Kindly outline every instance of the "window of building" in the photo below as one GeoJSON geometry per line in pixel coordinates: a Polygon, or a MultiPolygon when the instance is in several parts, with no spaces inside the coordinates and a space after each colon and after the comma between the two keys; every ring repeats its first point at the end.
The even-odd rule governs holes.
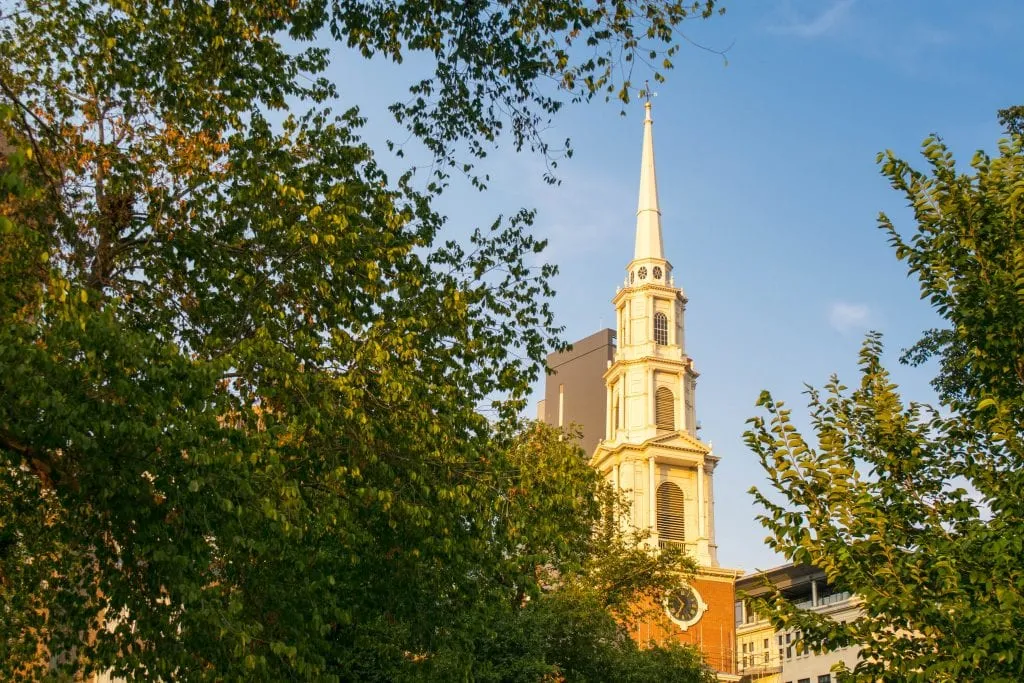
{"type": "Polygon", "coordinates": [[[674,416],[675,411],[674,400],[674,396],[671,390],[665,387],[659,387],[655,393],[655,418],[656,426],[659,431],[675,431],[674,416]]]}
{"type": "Polygon", "coordinates": [[[803,679],[798,679],[797,683],[810,683],[810,679],[808,678],[801,678],[803,679]]]}
{"type": "Polygon", "coordinates": [[[819,675],[817,679],[817,683],[831,683],[831,678],[830,674],[822,674],[824,675],[819,675]]]}
{"type": "Polygon", "coordinates": [[[684,509],[684,496],[679,486],[672,482],[664,482],[657,488],[656,495],[657,519],[657,528],[659,541],[667,541],[681,543],[685,541],[684,509]]]}
{"type": "Polygon", "coordinates": [[[748,645],[747,643],[743,643],[742,646],[742,651],[745,655],[747,653],[748,649],[748,645]]]}
{"type": "Polygon", "coordinates": [[[763,648],[767,650],[769,646],[769,639],[767,638],[765,638],[763,642],[763,648]]]}
{"type": "Polygon", "coordinates": [[[657,312],[654,316],[654,338],[657,345],[668,345],[668,323],[667,316],[661,312],[657,312]]]}

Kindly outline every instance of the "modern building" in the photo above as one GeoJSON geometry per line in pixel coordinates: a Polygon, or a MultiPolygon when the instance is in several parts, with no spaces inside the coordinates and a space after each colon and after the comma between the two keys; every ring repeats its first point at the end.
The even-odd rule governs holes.
{"type": "Polygon", "coordinates": [[[568,428],[575,426],[582,431],[580,444],[588,456],[593,453],[598,442],[604,437],[606,401],[603,374],[613,360],[615,352],[615,330],[605,329],[572,344],[571,349],[549,355],[546,362],[550,373],[547,379],[544,398],[538,409],[538,419],[552,425],[568,428]]]}
{"type": "MultiPolygon", "coordinates": [[[[752,614],[745,613],[736,617],[736,643],[737,671],[742,677],[743,683],[781,683],[781,659],[779,651],[776,647],[777,639],[776,630],[766,618],[756,617],[752,614]]],[[[737,592],[741,590],[737,581],[737,592]]]]}
{"type": "Polygon", "coordinates": [[[793,631],[776,631],[767,619],[755,613],[750,604],[752,599],[768,595],[777,589],[799,608],[811,610],[839,621],[853,619],[859,614],[860,600],[850,593],[836,590],[827,582],[823,571],[808,565],[787,564],[770,570],[748,574],[737,581],[736,588],[740,598],[736,604],[737,672],[749,683],[833,683],[832,667],[842,661],[852,670],[857,661],[858,648],[854,647],[823,653],[807,650],[797,645],[800,633],[793,631]]]}
{"type": "Polygon", "coordinates": [[[633,256],[627,264],[624,282],[611,300],[616,310],[616,331],[605,330],[574,344],[572,355],[556,354],[549,361],[556,373],[548,377],[543,410],[544,419],[552,424],[580,423],[588,446],[594,442],[592,463],[630,502],[629,522],[638,529],[649,530],[651,552],[670,545],[683,547],[699,563],[698,575],[671,595],[665,606],[666,618],[639,624],[634,636],[642,642],[676,640],[699,647],[722,681],[737,681],[735,658],[734,583],[743,572],[719,567],[715,539],[713,477],[719,458],[698,438],[695,401],[697,372],[686,351],[684,317],[687,300],[664,253],[656,177],[651,106],[647,102],[644,123],[640,185],[633,256]],[[603,406],[595,406],[595,396],[604,400],[603,406]]]}

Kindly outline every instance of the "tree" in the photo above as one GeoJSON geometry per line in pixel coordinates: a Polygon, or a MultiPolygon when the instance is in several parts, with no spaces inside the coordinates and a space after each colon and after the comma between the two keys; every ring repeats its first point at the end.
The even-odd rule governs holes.
{"type": "MultiPolygon", "coordinates": [[[[527,604],[511,618],[496,624],[494,639],[485,644],[487,651],[477,660],[488,663],[488,669],[476,673],[475,681],[530,681],[545,680],[586,681],[626,681],[696,683],[711,683],[717,679],[713,671],[704,666],[697,651],[674,642],[642,646],[632,639],[620,623],[613,618],[598,595],[584,584],[578,583],[569,588],[542,594],[540,598],[527,604]]],[[[437,680],[449,680],[442,676],[437,680]]]]}
{"type": "Polygon", "coordinates": [[[385,5],[347,1],[183,2],[44,0],[0,5],[0,136],[7,142],[0,209],[0,676],[44,677],[52,654],[59,672],[80,675],[111,666],[118,675],[147,679],[335,680],[368,663],[401,679],[427,675],[442,652],[474,671],[476,644],[498,615],[541,593],[538,566],[574,576],[593,552],[591,529],[601,514],[590,470],[557,450],[524,466],[520,451],[527,436],[513,421],[556,333],[547,302],[552,266],[530,269],[525,260],[544,246],[530,234],[528,210],[477,229],[467,245],[448,241],[431,203],[456,168],[483,184],[471,165],[508,129],[515,145],[550,153],[540,131],[565,97],[630,93],[616,66],[672,53],[679,24],[690,15],[710,17],[715,2],[408,3],[385,5]],[[363,121],[357,108],[331,113],[340,88],[323,77],[329,54],[317,41],[324,34],[365,55],[426,55],[434,68],[392,112],[437,159],[435,176],[387,178],[357,133],[363,121]],[[494,421],[480,412],[496,396],[494,421]]]}
{"type": "Polygon", "coordinates": [[[473,577],[474,591],[490,597],[469,601],[448,613],[441,624],[450,631],[447,638],[437,638],[411,661],[395,645],[409,641],[408,625],[388,616],[351,631],[340,673],[343,679],[374,681],[415,680],[531,681],[556,679],[570,681],[629,680],[651,682],[672,680],[708,683],[716,679],[694,648],[634,642],[628,634],[638,621],[665,617],[660,605],[668,593],[693,574],[695,564],[679,550],[653,554],[647,549],[648,532],[618,522],[629,507],[587,462],[582,450],[561,431],[543,424],[529,424],[507,448],[515,486],[497,497],[491,520],[490,552],[497,555],[489,574],[473,577]]]}
{"type": "Polygon", "coordinates": [[[524,590],[522,583],[502,593],[502,597],[463,611],[449,622],[455,636],[412,672],[404,661],[382,669],[378,637],[363,638],[361,656],[351,658],[356,667],[345,672],[345,678],[356,680],[401,680],[411,676],[418,680],[532,681],[545,680],[586,681],[687,681],[709,683],[716,678],[695,649],[677,644],[637,643],[629,634],[639,621],[667,620],[661,605],[668,592],[692,575],[696,564],[679,549],[653,555],[648,549],[649,532],[620,523],[630,508],[586,461],[585,453],[559,430],[542,424],[531,424],[509,451],[522,476],[504,503],[507,512],[495,518],[498,543],[512,542],[501,554],[507,564],[491,581],[511,584],[526,575],[536,582],[535,590],[524,590]],[[568,487],[559,477],[570,479],[580,492],[571,505],[560,504],[568,487]],[[500,524],[517,524],[510,534],[501,533],[500,524]],[[575,524],[559,523],[559,514],[573,517],[575,524]]]}
{"type": "Polygon", "coordinates": [[[1024,105],[1017,105],[998,110],[997,114],[997,118],[999,122],[1004,128],[1008,135],[1024,135],[1024,105]]]}
{"type": "Polygon", "coordinates": [[[1020,352],[1024,349],[1024,140],[1018,135],[1000,142],[998,158],[976,152],[969,173],[958,172],[952,155],[938,137],[927,138],[922,148],[930,172],[919,172],[890,152],[878,156],[883,173],[914,209],[917,230],[906,240],[884,213],[879,222],[900,257],[921,283],[921,291],[948,326],[931,332],[905,358],[912,363],[938,357],[940,410],[913,403],[905,404],[881,363],[881,337],[870,335],[861,354],[861,380],[852,393],[834,377],[822,393],[810,390],[811,423],[817,445],[804,439],[791,422],[789,411],[765,392],[760,401],[768,416],[755,418],[746,438],[767,473],[773,494],[752,490],[764,513],[758,518],[770,532],[769,543],[791,560],[823,568],[829,581],[863,599],[863,616],[842,625],[797,611],[778,598],[769,606],[778,624],[801,629],[805,646],[830,649],[855,644],[863,648],[853,673],[858,680],[925,681],[1016,681],[1024,675],[1019,643],[1024,585],[1022,558],[1024,479],[1024,363],[1020,352]]]}

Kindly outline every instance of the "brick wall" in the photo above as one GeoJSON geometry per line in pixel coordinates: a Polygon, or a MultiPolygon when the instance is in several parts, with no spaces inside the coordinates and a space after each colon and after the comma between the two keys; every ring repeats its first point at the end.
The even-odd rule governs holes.
{"type": "Polygon", "coordinates": [[[735,586],[732,580],[702,578],[698,576],[689,582],[695,588],[708,607],[699,621],[684,631],[661,612],[663,616],[652,618],[638,624],[632,635],[639,643],[662,642],[673,639],[682,643],[696,646],[702,653],[709,666],[719,673],[735,673],[735,622],[734,618],[735,586]]]}

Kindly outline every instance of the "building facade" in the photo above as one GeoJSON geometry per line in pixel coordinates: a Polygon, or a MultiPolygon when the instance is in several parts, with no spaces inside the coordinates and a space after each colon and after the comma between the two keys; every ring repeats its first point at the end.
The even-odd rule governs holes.
{"type": "Polygon", "coordinates": [[[550,373],[546,382],[545,397],[538,406],[538,419],[552,425],[568,428],[576,427],[581,430],[579,443],[587,455],[592,454],[598,442],[604,437],[606,401],[603,374],[615,357],[615,330],[605,329],[574,343],[570,349],[549,355],[546,360],[550,373]]]}
{"type": "Polygon", "coordinates": [[[787,564],[771,570],[746,575],[737,581],[736,588],[741,597],[736,604],[737,672],[749,683],[833,683],[832,667],[842,661],[851,670],[857,662],[858,648],[852,647],[825,653],[806,650],[798,644],[800,634],[792,630],[775,630],[768,620],[750,608],[751,599],[767,595],[777,589],[798,608],[812,610],[840,622],[855,618],[859,614],[860,600],[850,593],[836,590],[827,582],[823,571],[808,565],[787,564]]]}

